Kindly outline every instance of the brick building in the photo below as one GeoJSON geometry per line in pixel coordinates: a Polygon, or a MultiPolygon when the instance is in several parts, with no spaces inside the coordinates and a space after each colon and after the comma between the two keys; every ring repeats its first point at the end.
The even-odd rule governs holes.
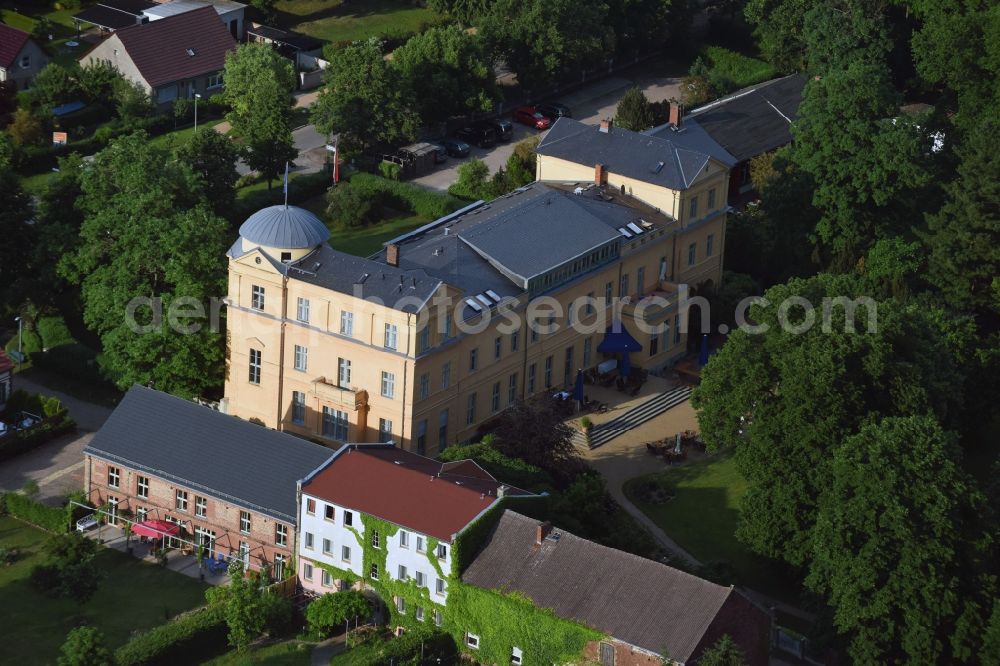
{"type": "Polygon", "coordinates": [[[152,389],[134,385],[85,450],[85,492],[96,505],[110,504],[112,512],[130,511],[136,520],[159,519],[181,524],[189,539],[228,556],[240,556],[249,569],[258,570],[266,564],[277,576],[295,552],[297,482],[329,459],[334,451],[293,436],[270,430],[152,389]]]}

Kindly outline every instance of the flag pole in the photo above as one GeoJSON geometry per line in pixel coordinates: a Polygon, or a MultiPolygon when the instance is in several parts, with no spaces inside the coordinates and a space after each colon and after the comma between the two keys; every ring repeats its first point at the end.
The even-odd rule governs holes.
{"type": "Polygon", "coordinates": [[[289,168],[289,164],[286,160],[284,179],[284,184],[283,188],[284,190],[284,206],[287,210],[288,194],[288,188],[289,168]]]}

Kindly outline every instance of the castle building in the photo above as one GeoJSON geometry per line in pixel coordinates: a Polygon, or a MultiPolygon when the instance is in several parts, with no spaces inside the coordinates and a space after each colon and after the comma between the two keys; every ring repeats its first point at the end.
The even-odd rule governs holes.
{"type": "Polygon", "coordinates": [[[476,203],[386,243],[382,251],[366,259],[331,248],[327,227],[306,209],[277,205],[257,212],[244,223],[229,255],[227,370],[224,409],[231,414],[327,443],[392,441],[411,451],[431,455],[451,444],[474,440],[481,425],[518,400],[571,387],[578,372],[610,360],[654,371],[668,367],[686,352],[686,327],[679,297],[684,288],[718,285],[722,271],[729,162],[715,143],[688,131],[666,140],[606,126],[594,127],[561,118],[539,146],[537,181],[492,201],[476,203]],[[608,328],[620,322],[627,334],[606,335],[608,328]]]}

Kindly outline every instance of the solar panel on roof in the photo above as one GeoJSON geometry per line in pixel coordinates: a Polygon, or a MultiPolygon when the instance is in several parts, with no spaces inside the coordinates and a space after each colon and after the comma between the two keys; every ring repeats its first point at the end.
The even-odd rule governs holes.
{"type": "Polygon", "coordinates": [[[623,227],[620,227],[617,229],[620,234],[626,238],[631,238],[632,234],[627,230],[623,227]]]}
{"type": "Polygon", "coordinates": [[[491,289],[485,291],[485,293],[492,299],[497,302],[500,302],[501,298],[496,292],[491,289]]]}
{"type": "Polygon", "coordinates": [[[636,235],[642,234],[645,230],[636,225],[634,222],[629,222],[627,225],[628,229],[632,230],[636,235]]]}
{"type": "Polygon", "coordinates": [[[482,312],[482,307],[476,301],[471,298],[467,298],[465,302],[471,308],[476,312],[482,312]]]}
{"type": "Polygon", "coordinates": [[[477,300],[487,307],[490,307],[494,304],[483,294],[477,294],[476,297],[477,300]]]}

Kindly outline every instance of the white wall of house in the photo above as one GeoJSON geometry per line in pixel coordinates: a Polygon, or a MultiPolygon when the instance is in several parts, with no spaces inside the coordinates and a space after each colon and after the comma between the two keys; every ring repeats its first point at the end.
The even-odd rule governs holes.
{"type": "MultiPolygon", "coordinates": [[[[444,587],[442,595],[437,593],[437,581],[440,577],[428,557],[427,549],[428,539],[425,535],[402,528],[382,546],[387,548],[386,568],[389,575],[394,579],[399,579],[401,565],[406,568],[406,578],[417,579],[417,571],[423,575],[423,586],[430,591],[431,600],[443,605],[447,598],[447,581],[443,582],[444,587]],[[406,546],[404,546],[404,533],[406,546]]],[[[446,558],[440,560],[435,552],[429,555],[437,562],[443,574],[447,576],[451,569],[452,548],[450,543],[442,543],[446,552],[446,558]]]]}
{"type": "MultiPolygon", "coordinates": [[[[358,576],[367,577],[367,572],[362,571],[363,557],[363,550],[356,537],[345,524],[345,513],[350,510],[343,507],[331,504],[319,498],[303,493],[302,497],[300,529],[298,544],[300,556],[338,568],[348,570],[358,576]],[[310,498],[316,502],[316,510],[314,514],[310,514],[307,509],[310,498]],[[326,518],[326,506],[334,507],[333,521],[326,518]],[[330,540],[330,553],[325,553],[323,549],[323,539],[330,540]],[[343,550],[345,546],[350,549],[350,561],[343,560],[343,550]],[[313,534],[313,548],[307,548],[307,534],[313,534]]],[[[365,538],[365,530],[359,514],[352,510],[352,528],[365,538]]]]}

